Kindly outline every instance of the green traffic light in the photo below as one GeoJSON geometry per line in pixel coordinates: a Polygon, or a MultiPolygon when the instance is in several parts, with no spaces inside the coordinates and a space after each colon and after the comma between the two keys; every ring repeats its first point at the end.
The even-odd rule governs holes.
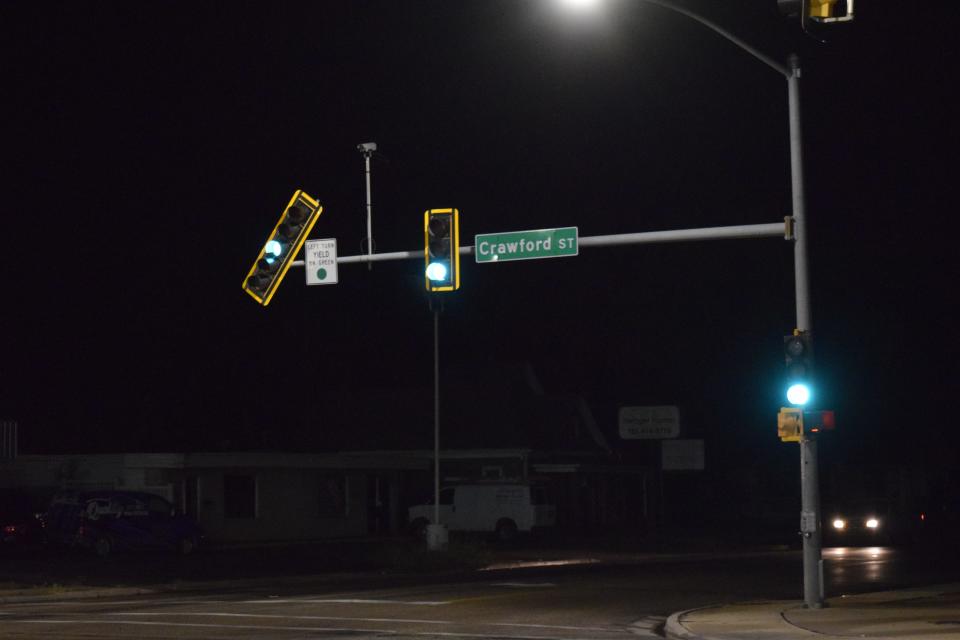
{"type": "Polygon", "coordinates": [[[801,406],[805,405],[810,401],[811,395],[811,389],[806,383],[794,383],[789,386],[786,392],[787,399],[791,404],[801,406]]]}
{"type": "Polygon", "coordinates": [[[264,258],[268,264],[271,264],[277,260],[281,255],[283,251],[282,245],[277,240],[271,240],[266,243],[264,250],[264,258]]]}
{"type": "Polygon", "coordinates": [[[447,265],[441,262],[431,262],[426,269],[426,275],[432,282],[442,282],[448,279],[448,269],[447,265]]]}

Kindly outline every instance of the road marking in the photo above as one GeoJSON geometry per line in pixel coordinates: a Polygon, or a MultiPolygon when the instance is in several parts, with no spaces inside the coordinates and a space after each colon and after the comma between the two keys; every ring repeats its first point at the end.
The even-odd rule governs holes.
{"type": "MultiPolygon", "coordinates": [[[[421,624],[452,625],[458,623],[448,620],[439,620],[380,618],[345,617],[327,616],[265,614],[210,612],[117,612],[105,614],[113,616],[152,617],[194,616],[236,618],[255,618],[334,621],[371,622],[421,624]]],[[[470,623],[485,626],[531,628],[585,631],[592,631],[615,632],[617,628],[559,625],[512,623],[470,623]]]]}
{"type": "Polygon", "coordinates": [[[439,620],[357,617],[297,615],[266,614],[209,612],[114,612],[105,615],[118,616],[156,617],[165,616],[192,616],[238,618],[255,618],[338,621],[395,623],[428,624],[442,625],[455,624],[451,621],[439,620]]]}
{"type": "Polygon", "coordinates": [[[580,559],[575,559],[548,561],[522,561],[492,564],[485,567],[480,568],[479,571],[491,571],[507,569],[548,567],[571,566],[600,563],[600,559],[590,558],[582,558],[580,559]]]}
{"type": "Polygon", "coordinates": [[[69,599],[47,602],[28,602],[8,603],[2,604],[5,609],[15,608],[62,607],[87,606],[106,607],[124,605],[178,604],[228,604],[237,602],[233,600],[207,599],[196,597],[198,598],[171,598],[117,601],[107,601],[94,598],[87,600],[75,600],[69,599]]]}
{"type": "Polygon", "coordinates": [[[554,583],[537,583],[515,582],[502,582],[500,583],[492,583],[491,586],[514,588],[548,588],[558,586],[554,583]]]}
{"type": "Polygon", "coordinates": [[[666,620],[666,616],[647,616],[630,624],[627,628],[632,634],[643,637],[664,637],[657,631],[662,630],[666,620]]]}
{"type": "Polygon", "coordinates": [[[396,632],[373,629],[355,629],[343,627],[309,627],[287,626],[273,626],[226,624],[194,623],[163,622],[147,621],[93,620],[74,620],[23,620],[22,623],[59,625],[69,624],[128,625],[197,628],[232,629],[275,630],[302,631],[349,632],[380,634],[396,632]]]}
{"type": "Polygon", "coordinates": [[[566,630],[585,631],[618,632],[620,629],[605,627],[571,626],[563,625],[528,624],[518,623],[484,623],[493,626],[516,627],[523,628],[534,628],[566,630]]]}
{"type": "MultiPolygon", "coordinates": [[[[72,619],[70,620],[22,620],[17,623],[30,624],[63,625],[93,624],[130,625],[161,627],[216,629],[227,630],[288,631],[309,632],[340,632],[363,633],[394,636],[402,633],[393,630],[334,627],[278,626],[229,624],[191,623],[121,620],[86,620],[72,619]]],[[[425,632],[403,631],[403,636],[495,639],[526,640],[597,640],[593,637],[576,638],[564,637],[467,633],[433,631],[425,632]]]]}
{"type": "Polygon", "coordinates": [[[418,606],[437,606],[450,604],[453,601],[406,601],[386,599],[286,599],[269,598],[271,599],[247,600],[242,602],[246,604],[300,604],[304,603],[319,604],[388,604],[418,606]]]}

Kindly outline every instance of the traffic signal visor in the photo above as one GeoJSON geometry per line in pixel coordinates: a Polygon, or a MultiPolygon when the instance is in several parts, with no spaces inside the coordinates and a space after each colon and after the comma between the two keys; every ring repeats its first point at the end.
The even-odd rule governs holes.
{"type": "Polygon", "coordinates": [[[265,306],[269,303],[286,273],[323,210],[317,201],[301,190],[297,190],[289,202],[243,282],[243,289],[260,304],[265,306]]]}
{"type": "Polygon", "coordinates": [[[425,279],[426,289],[432,292],[457,290],[460,286],[459,269],[459,229],[457,209],[433,209],[425,212],[424,220],[425,264],[425,279]]]}

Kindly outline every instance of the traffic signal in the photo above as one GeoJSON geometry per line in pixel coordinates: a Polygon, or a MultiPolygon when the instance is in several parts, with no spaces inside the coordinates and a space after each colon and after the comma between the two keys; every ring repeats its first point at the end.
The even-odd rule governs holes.
{"type": "Polygon", "coordinates": [[[778,7],[783,14],[791,18],[799,17],[804,30],[807,30],[812,22],[826,24],[850,21],[854,19],[854,0],[777,0],[778,7]]]}
{"type": "Polygon", "coordinates": [[[793,334],[784,337],[784,350],[787,379],[787,398],[790,403],[796,405],[804,405],[810,400],[812,371],[813,364],[811,335],[807,332],[799,330],[794,330],[793,334]]]}
{"type": "Polygon", "coordinates": [[[322,211],[320,203],[301,190],[297,190],[294,194],[260,252],[259,256],[249,271],[243,282],[242,288],[260,304],[265,306],[269,303],[296,255],[306,239],[322,211]]]}
{"type": "Polygon", "coordinates": [[[450,291],[458,289],[460,285],[459,270],[459,229],[457,209],[432,209],[425,212],[424,219],[425,261],[425,277],[426,289],[431,292],[450,291]]]}
{"type": "Polygon", "coordinates": [[[799,442],[803,439],[804,429],[804,415],[802,409],[796,408],[781,408],[778,417],[778,435],[783,442],[799,442]]]}

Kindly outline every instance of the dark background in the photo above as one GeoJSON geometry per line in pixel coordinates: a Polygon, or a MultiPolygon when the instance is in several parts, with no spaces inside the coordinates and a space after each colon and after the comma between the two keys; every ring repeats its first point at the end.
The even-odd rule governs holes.
{"type": "MultiPolygon", "coordinates": [[[[88,2],[6,2],[1,7],[4,285],[0,365],[0,417],[19,421],[21,449],[30,452],[204,450],[257,447],[326,450],[431,445],[433,336],[419,260],[340,266],[339,285],[306,288],[302,269],[292,269],[270,306],[262,309],[241,290],[240,284],[294,189],[303,188],[325,206],[312,238],[337,238],[341,256],[362,253],[366,227],[361,142],[375,141],[382,152],[373,165],[373,225],[376,251],[420,250],[424,209],[457,206],[464,245],[478,233],[576,225],[582,236],[780,221],[790,210],[786,82],[766,66],[691,20],[643,2],[612,2],[605,19],[576,25],[560,20],[548,1],[351,1],[306,3],[88,2]]],[[[957,394],[953,220],[955,212],[955,31],[939,2],[906,8],[895,3],[859,2],[856,23],[826,30],[820,43],[780,17],[773,0],[680,1],[782,61],[791,50],[801,53],[812,299],[819,407],[836,409],[839,425],[823,455],[837,459],[952,466],[958,442],[951,406],[957,394]]],[[[795,326],[792,250],[786,241],[771,239],[581,249],[578,257],[481,266],[464,259],[461,290],[446,296],[440,338],[444,379],[462,381],[444,399],[445,425],[476,409],[470,388],[482,389],[501,367],[529,361],[550,394],[581,394],[591,403],[602,429],[616,440],[618,406],[676,404],[683,410],[685,435],[708,438],[710,465],[738,465],[765,459],[795,465],[796,450],[776,438],[776,412],[783,402],[782,337],[795,326]]]]}

